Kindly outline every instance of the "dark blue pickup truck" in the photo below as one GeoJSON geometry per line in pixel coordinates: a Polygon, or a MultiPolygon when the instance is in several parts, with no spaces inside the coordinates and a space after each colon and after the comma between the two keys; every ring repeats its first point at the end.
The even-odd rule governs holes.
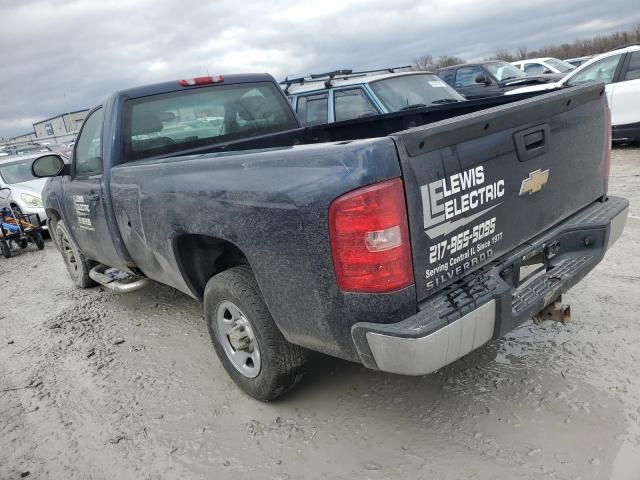
{"type": "Polygon", "coordinates": [[[566,291],[593,269],[624,229],[628,202],[606,195],[611,143],[608,110],[603,85],[587,85],[527,98],[513,97],[467,102],[309,127],[302,126],[276,82],[269,75],[233,75],[176,81],[117,92],[89,114],[78,136],[70,166],[51,153],[35,159],[32,168],[36,176],[53,177],[42,192],[52,236],[76,285],[85,288],[98,283],[118,292],[134,291],[152,280],[171,286],[201,301],[212,341],[223,366],[238,385],[255,398],[269,401],[295,386],[303,377],[307,348],[360,363],[370,368],[407,375],[423,375],[437,370],[555,304],[566,291]]]}

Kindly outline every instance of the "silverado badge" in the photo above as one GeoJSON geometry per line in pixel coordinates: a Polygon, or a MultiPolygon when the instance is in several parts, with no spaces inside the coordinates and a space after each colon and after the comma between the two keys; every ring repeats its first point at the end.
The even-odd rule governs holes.
{"type": "Polygon", "coordinates": [[[528,174],[530,175],[522,181],[520,190],[519,195],[522,196],[526,194],[531,195],[541,190],[548,181],[549,175],[549,169],[544,170],[538,169],[528,174]]]}

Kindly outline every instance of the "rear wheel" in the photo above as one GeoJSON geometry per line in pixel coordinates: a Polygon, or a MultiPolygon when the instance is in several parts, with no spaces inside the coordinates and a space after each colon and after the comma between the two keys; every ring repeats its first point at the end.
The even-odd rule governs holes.
{"type": "Polygon", "coordinates": [[[1,242],[0,240],[0,254],[5,258],[10,258],[11,256],[11,249],[10,249],[8,244],[6,241],[2,240],[1,242]]]}
{"type": "Polygon", "coordinates": [[[69,234],[66,225],[63,221],[59,221],[56,226],[55,237],[56,235],[56,242],[59,247],[61,253],[69,274],[71,278],[78,287],[83,288],[87,288],[96,284],[89,276],[90,265],[82,253],[69,234]]]}
{"type": "Polygon", "coordinates": [[[226,371],[238,386],[251,396],[262,401],[270,401],[280,396],[296,386],[303,379],[307,355],[303,349],[287,342],[275,324],[263,300],[251,269],[247,266],[238,266],[225,271],[213,277],[206,286],[204,298],[204,311],[212,343],[226,371]]]}
{"type": "Polygon", "coordinates": [[[39,250],[43,250],[45,246],[44,240],[43,236],[41,232],[37,232],[34,237],[34,239],[36,246],[39,250]]]}

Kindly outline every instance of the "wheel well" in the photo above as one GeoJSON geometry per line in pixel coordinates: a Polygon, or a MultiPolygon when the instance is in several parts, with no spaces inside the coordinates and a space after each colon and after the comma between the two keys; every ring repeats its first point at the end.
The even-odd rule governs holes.
{"type": "Polygon", "coordinates": [[[219,273],[235,266],[248,264],[248,260],[242,251],[232,243],[215,237],[195,234],[180,235],[175,241],[174,249],[180,270],[186,282],[197,295],[202,299],[206,285],[210,278],[219,273]]]}
{"type": "MultiPolygon", "coordinates": [[[[50,232],[52,233],[61,217],[59,213],[56,210],[52,209],[46,209],[46,213],[48,220],[49,218],[50,228],[50,232]]],[[[46,221],[47,219],[43,219],[41,220],[46,221]]]]}

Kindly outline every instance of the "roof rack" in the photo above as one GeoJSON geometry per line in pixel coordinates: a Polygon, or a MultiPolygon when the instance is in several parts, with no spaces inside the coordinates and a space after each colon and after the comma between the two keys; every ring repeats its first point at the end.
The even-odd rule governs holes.
{"type": "Polygon", "coordinates": [[[280,85],[286,85],[284,89],[285,94],[288,94],[288,91],[291,85],[296,84],[302,85],[305,83],[319,82],[324,81],[325,88],[330,88],[334,79],[340,79],[345,80],[351,78],[368,75],[368,74],[381,72],[390,73],[397,73],[397,71],[409,68],[413,68],[413,65],[406,65],[402,66],[374,69],[372,70],[354,71],[349,69],[343,69],[300,77],[292,78],[287,77],[284,81],[280,82],[280,85]]]}

